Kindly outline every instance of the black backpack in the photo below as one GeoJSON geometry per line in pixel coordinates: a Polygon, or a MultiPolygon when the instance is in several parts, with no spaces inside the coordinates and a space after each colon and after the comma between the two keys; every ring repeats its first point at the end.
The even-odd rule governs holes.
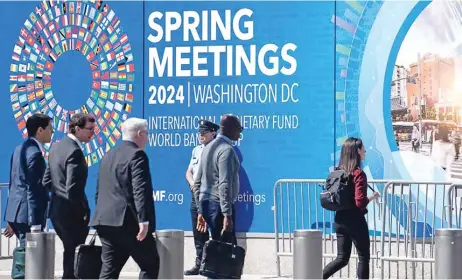
{"type": "Polygon", "coordinates": [[[351,209],[356,207],[354,199],[354,188],[352,180],[350,175],[346,171],[342,170],[333,170],[329,175],[324,186],[324,190],[320,194],[320,198],[321,206],[325,209],[332,211],[337,211],[351,209]]]}

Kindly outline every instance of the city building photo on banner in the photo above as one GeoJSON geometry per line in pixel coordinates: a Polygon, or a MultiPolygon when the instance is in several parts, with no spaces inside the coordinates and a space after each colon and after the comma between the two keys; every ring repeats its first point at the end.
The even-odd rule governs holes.
{"type": "Polygon", "coordinates": [[[417,18],[409,30],[400,48],[396,62],[394,66],[391,84],[391,112],[394,136],[400,151],[409,151],[430,157],[434,164],[445,170],[448,179],[462,179],[462,156],[460,156],[462,127],[462,35],[459,30],[462,7],[461,3],[448,1],[433,1],[417,18]]]}

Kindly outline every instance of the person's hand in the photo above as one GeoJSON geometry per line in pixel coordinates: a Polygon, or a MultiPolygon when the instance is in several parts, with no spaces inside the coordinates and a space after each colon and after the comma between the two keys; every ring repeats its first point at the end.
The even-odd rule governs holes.
{"type": "Polygon", "coordinates": [[[139,232],[137,236],[137,240],[139,241],[143,241],[146,238],[148,230],[149,224],[145,224],[141,223],[139,225],[139,232]]]}
{"type": "Polygon", "coordinates": [[[6,238],[11,238],[14,234],[14,232],[12,228],[8,222],[6,229],[5,227],[5,229],[4,233],[3,233],[6,238]]]}
{"type": "Polygon", "coordinates": [[[380,196],[381,195],[377,192],[374,192],[372,196],[370,197],[369,198],[370,202],[371,201],[378,199],[380,196]]]}
{"type": "Polygon", "coordinates": [[[232,217],[230,216],[224,216],[223,224],[223,228],[221,234],[224,235],[222,234],[226,231],[232,231],[233,226],[232,217]]]}
{"type": "Polygon", "coordinates": [[[196,229],[200,232],[206,232],[207,228],[207,225],[205,220],[201,214],[198,214],[197,224],[196,229]]]}

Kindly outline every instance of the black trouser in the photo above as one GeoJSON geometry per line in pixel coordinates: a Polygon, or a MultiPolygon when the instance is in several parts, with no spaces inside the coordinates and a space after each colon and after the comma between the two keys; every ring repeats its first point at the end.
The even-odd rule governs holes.
{"type": "Polygon", "coordinates": [[[155,239],[154,239],[152,229],[149,230],[146,237],[142,242],[136,239],[139,229],[138,225],[131,213],[127,210],[123,225],[119,227],[103,226],[97,226],[97,230],[102,246],[102,267],[99,279],[118,279],[121,272],[130,255],[140,268],[139,279],[157,279],[158,277],[160,262],[155,239]]]}
{"type": "Polygon", "coordinates": [[[344,267],[347,266],[351,255],[352,243],[354,243],[358,253],[358,258],[359,260],[357,270],[357,279],[369,279],[370,244],[368,225],[364,216],[359,210],[355,210],[351,211],[347,211],[337,212],[335,216],[335,226],[337,238],[337,258],[326,266],[323,271],[323,280],[328,278],[344,267]]]}
{"type": "Polygon", "coordinates": [[[455,150],[455,159],[458,159],[459,157],[460,152],[460,148],[461,144],[454,144],[455,150]]]}
{"type": "Polygon", "coordinates": [[[65,216],[60,217],[52,217],[51,220],[56,233],[61,240],[63,244],[64,249],[63,256],[63,279],[75,279],[74,271],[74,267],[75,251],[77,246],[84,244],[89,233],[88,220],[84,220],[83,217],[79,219],[75,219],[75,217],[65,216]]]}
{"type": "Polygon", "coordinates": [[[204,232],[199,232],[197,229],[198,211],[197,209],[195,200],[193,194],[192,198],[190,211],[191,215],[191,219],[193,231],[194,243],[196,251],[196,259],[195,261],[196,265],[200,265],[202,258],[202,256],[203,248],[205,244],[209,239],[209,232],[207,231],[203,233],[204,232]]]}

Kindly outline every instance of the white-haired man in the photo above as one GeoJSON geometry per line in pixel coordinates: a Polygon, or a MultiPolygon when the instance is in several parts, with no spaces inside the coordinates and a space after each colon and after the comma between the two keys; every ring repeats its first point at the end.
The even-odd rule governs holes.
{"type": "Polygon", "coordinates": [[[123,267],[130,256],[136,261],[141,270],[139,275],[140,279],[157,279],[159,270],[159,258],[153,234],[156,224],[152,185],[148,159],[144,149],[147,142],[147,121],[139,118],[129,118],[122,125],[122,136],[123,142],[116,148],[108,152],[101,160],[96,195],[96,206],[95,213],[90,223],[97,231],[102,244],[102,267],[99,279],[117,279],[123,267]]]}

